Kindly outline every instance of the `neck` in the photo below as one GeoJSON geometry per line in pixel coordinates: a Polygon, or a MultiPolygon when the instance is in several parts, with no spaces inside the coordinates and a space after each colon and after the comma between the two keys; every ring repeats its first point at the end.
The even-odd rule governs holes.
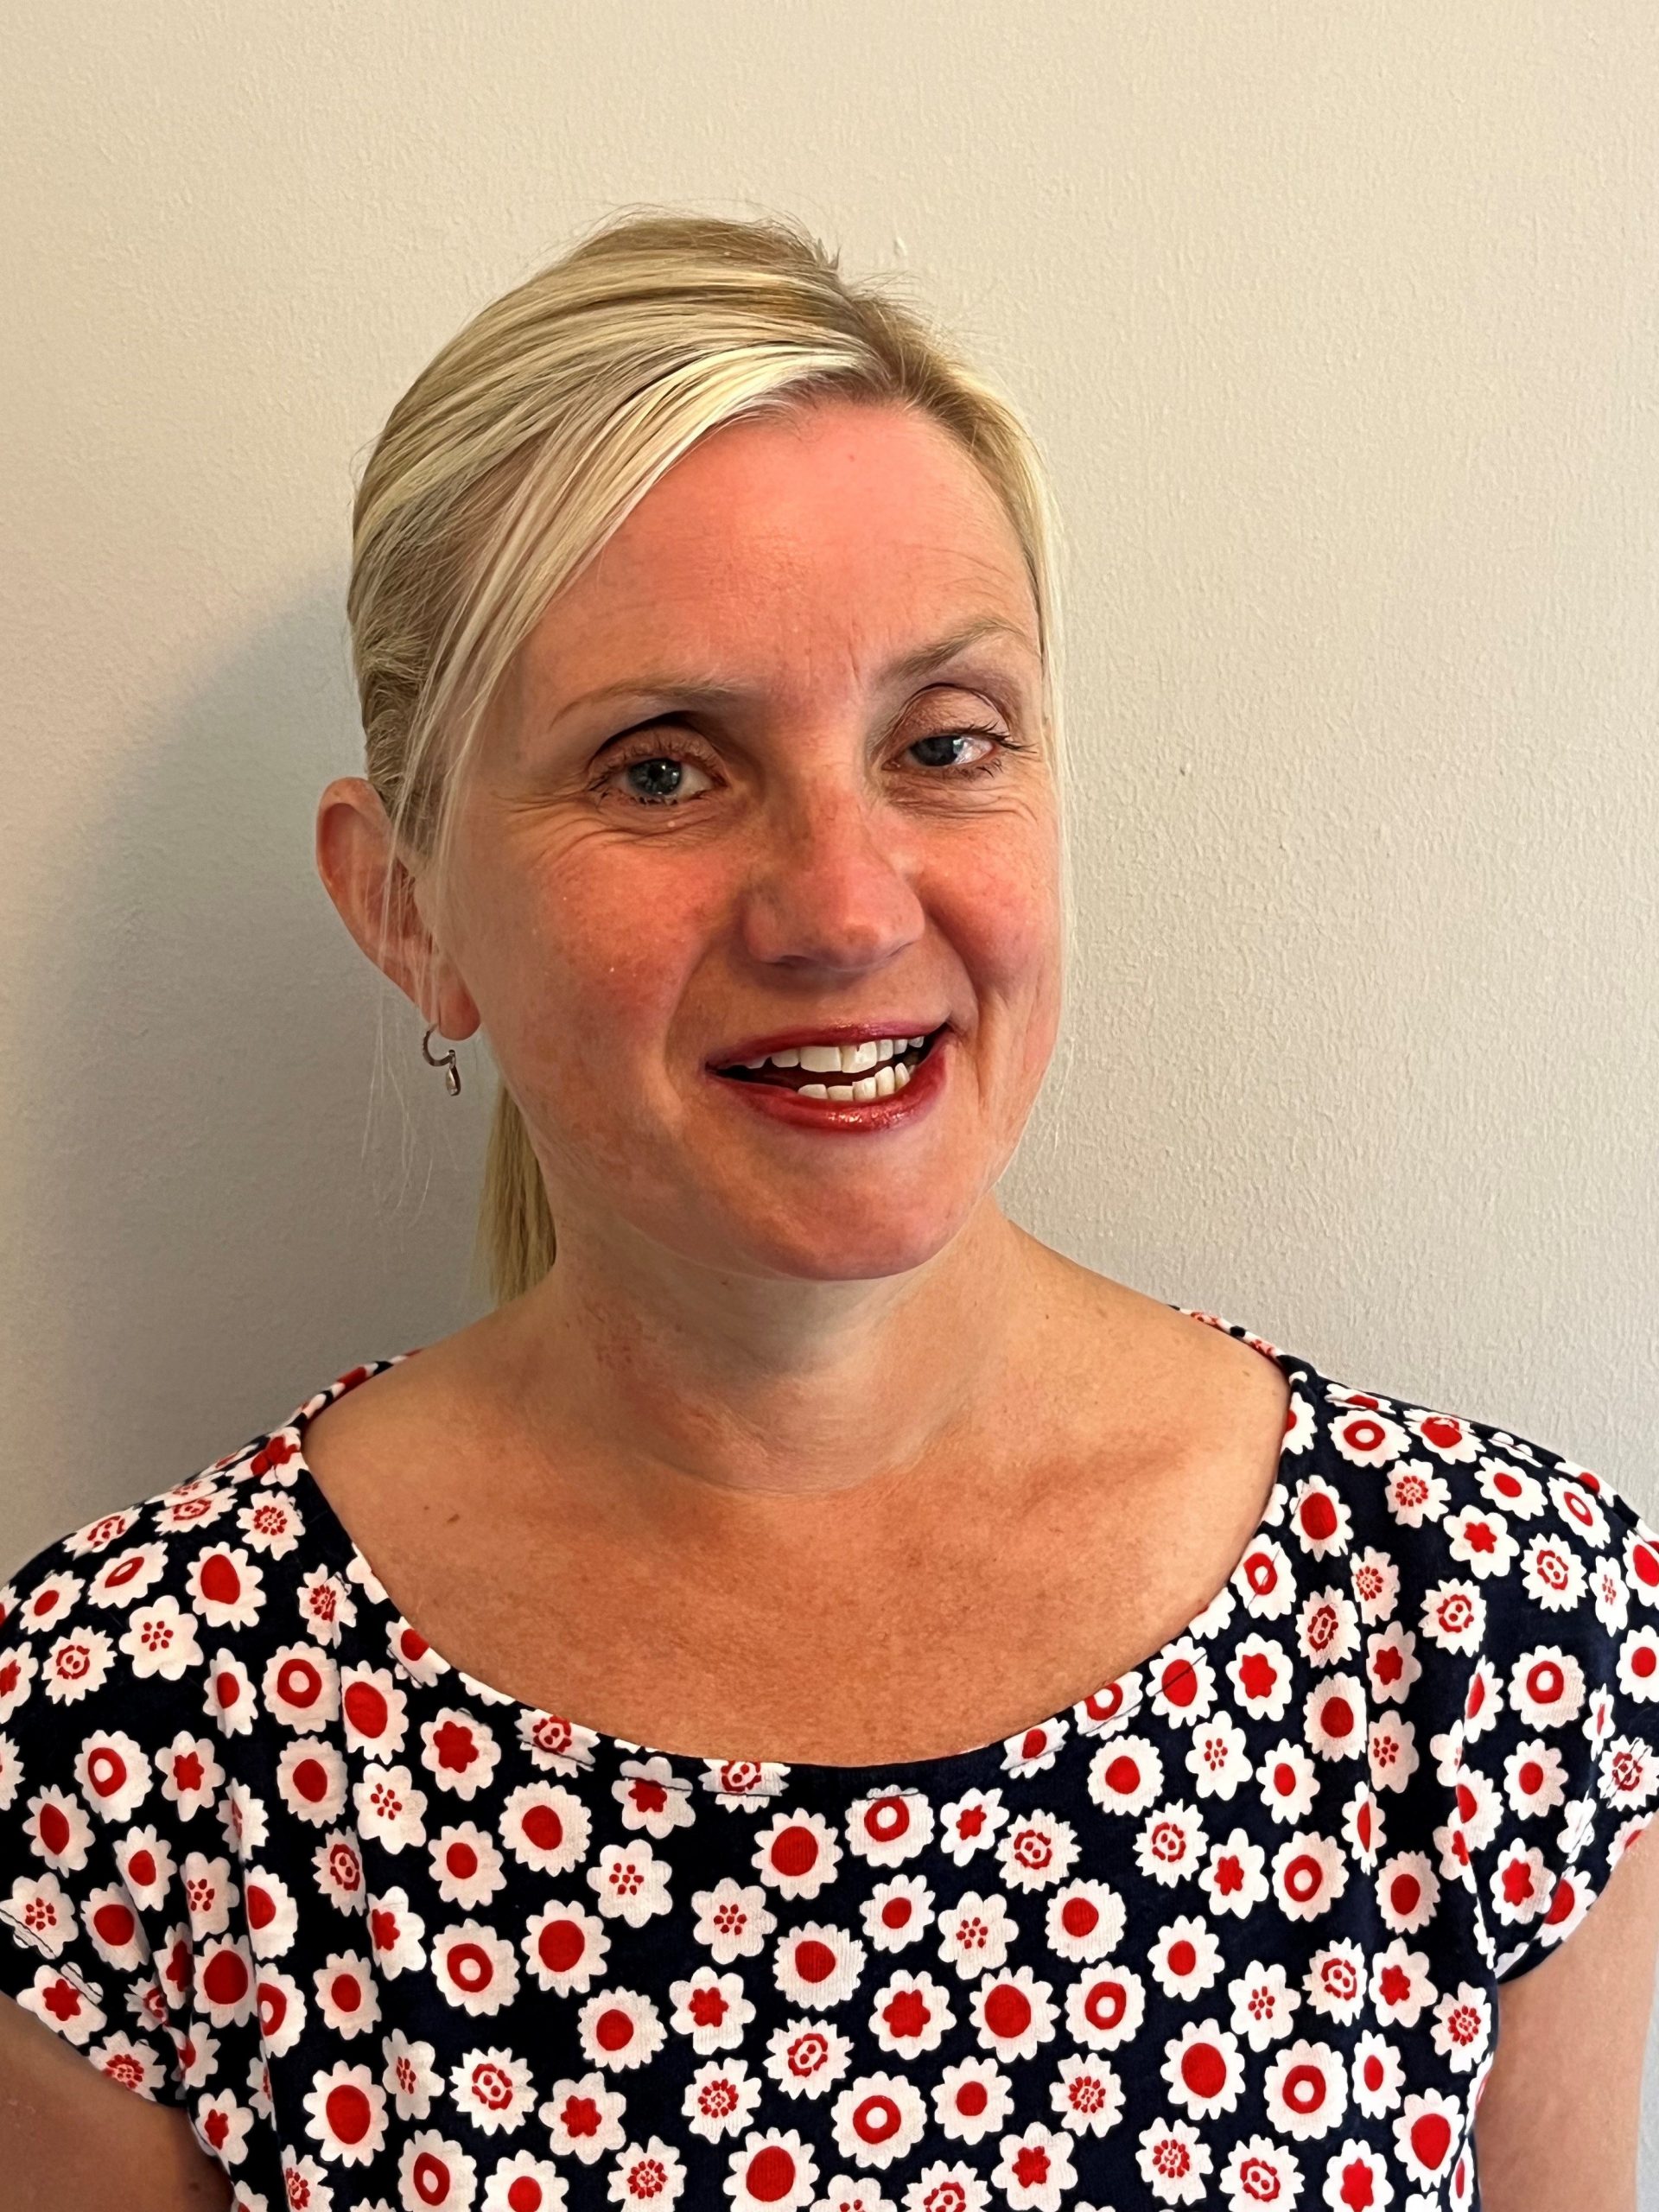
{"type": "Polygon", "coordinates": [[[512,1421],[551,1458],[575,1454],[686,1478],[713,1490],[757,1495],[830,1496],[957,1454],[1001,1432],[1032,1374],[1033,1338],[1069,1263],[1005,1218],[988,1194],[957,1236],[927,1264],[898,1276],[855,1282],[798,1282],[695,1268],[652,1254],[619,1268],[613,1251],[596,1255],[575,1238],[544,1281],[486,1325],[501,1332],[493,1350],[512,1399],[512,1421]]]}

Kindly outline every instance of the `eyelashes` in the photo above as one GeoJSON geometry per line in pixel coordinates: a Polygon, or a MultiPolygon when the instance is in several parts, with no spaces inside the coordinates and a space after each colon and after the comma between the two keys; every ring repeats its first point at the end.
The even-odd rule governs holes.
{"type": "MultiPolygon", "coordinates": [[[[994,750],[978,760],[921,764],[920,773],[938,781],[976,779],[1004,773],[1007,756],[1028,751],[1028,745],[1006,733],[982,726],[965,726],[929,733],[911,741],[903,750],[910,753],[920,747],[981,738],[989,741],[994,750]]],[[[681,740],[666,745],[646,734],[625,743],[621,757],[611,760],[588,788],[595,795],[605,796],[627,770],[645,763],[688,761],[703,767],[701,749],[681,740]]],[[[620,795],[631,804],[650,810],[667,810],[695,804],[703,794],[695,792],[685,798],[661,793],[652,796],[626,789],[620,795]]]]}

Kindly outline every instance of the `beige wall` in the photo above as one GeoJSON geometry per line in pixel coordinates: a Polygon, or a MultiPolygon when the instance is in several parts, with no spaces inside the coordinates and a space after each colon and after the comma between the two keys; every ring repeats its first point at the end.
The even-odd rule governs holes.
{"type": "Polygon", "coordinates": [[[1510,1425],[1601,1467],[1649,1514],[1659,1505],[1655,1014],[1659,832],[1659,29],[1649,0],[1417,0],[1412,4],[988,0],[606,0],[565,5],[12,0],[3,104],[3,866],[0,866],[4,1567],[99,1506],[160,1487],[242,1441],[342,1369],[461,1324],[487,1069],[470,1047],[459,1103],[419,1062],[416,1020],[359,960],[310,873],[315,793],[358,759],[340,613],[353,469],[403,385],[468,313],[619,201],[789,208],[841,244],[849,268],[902,264],[1030,410],[1068,518],[1069,694],[1081,925],[1075,1032],[1004,1190],[1010,1210],[1052,1242],[1149,1291],[1244,1320],[1343,1376],[1510,1425]],[[386,1072],[371,1114],[377,1006],[386,1002],[386,1072]]]}

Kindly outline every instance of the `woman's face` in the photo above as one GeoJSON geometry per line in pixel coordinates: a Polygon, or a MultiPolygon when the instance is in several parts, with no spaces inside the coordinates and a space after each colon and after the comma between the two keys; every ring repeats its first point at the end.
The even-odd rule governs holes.
{"type": "Polygon", "coordinates": [[[1043,728],[1037,619],[1016,537],[986,484],[945,431],[904,411],[834,401],[783,421],[736,423],[708,436],[656,486],[535,629],[486,732],[458,814],[452,895],[439,931],[452,979],[442,1025],[454,1036],[480,1020],[540,1158],[562,1243],[613,1236],[619,1220],[655,1246],[742,1274],[847,1281],[909,1270],[946,1246],[1002,1172],[1027,1118],[1054,1044],[1059,1002],[1058,816],[1043,728]],[[751,1088],[714,1071],[783,1031],[825,1033],[850,1025],[909,1037],[949,1027],[906,1116],[762,1111],[751,1088]],[[919,673],[893,665],[981,623],[987,634],[919,673]]]}

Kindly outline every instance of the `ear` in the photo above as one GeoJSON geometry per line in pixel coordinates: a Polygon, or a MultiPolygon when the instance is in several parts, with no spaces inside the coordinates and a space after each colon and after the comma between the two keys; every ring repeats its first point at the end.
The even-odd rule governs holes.
{"type": "Polygon", "coordinates": [[[389,899],[385,877],[393,847],[391,826],[378,794],[363,777],[332,780],[320,798],[315,829],[315,861],[319,876],[351,935],[367,957],[404,992],[423,1017],[448,1039],[469,1038],[480,1027],[481,1014],[450,958],[434,938],[417,902],[416,882],[400,857],[394,862],[389,899]]]}

